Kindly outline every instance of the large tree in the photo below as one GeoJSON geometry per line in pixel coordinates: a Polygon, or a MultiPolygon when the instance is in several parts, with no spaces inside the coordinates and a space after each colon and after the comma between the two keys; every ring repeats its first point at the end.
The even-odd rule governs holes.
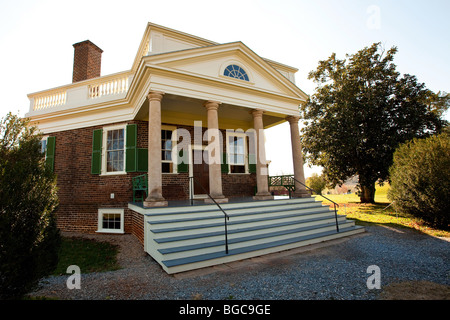
{"type": "Polygon", "coordinates": [[[393,62],[397,50],[395,46],[385,52],[380,43],[375,43],[351,55],[347,55],[345,60],[337,59],[334,53],[326,60],[320,61],[316,70],[310,72],[308,78],[314,80],[317,86],[314,93],[300,109],[305,122],[302,131],[302,144],[306,160],[312,164],[322,166],[329,182],[339,184],[351,176],[358,175],[361,202],[374,203],[375,183],[378,180],[384,181],[388,178],[394,152],[399,144],[411,139],[424,137],[441,131],[446,122],[441,117],[449,105],[450,95],[445,93],[435,93],[429,90],[413,76],[408,74],[401,76],[393,62]]]}

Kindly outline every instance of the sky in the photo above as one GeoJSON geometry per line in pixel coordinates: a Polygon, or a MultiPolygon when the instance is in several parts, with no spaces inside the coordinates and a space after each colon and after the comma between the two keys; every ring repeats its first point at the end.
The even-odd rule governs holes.
{"type": "MultiPolygon", "coordinates": [[[[450,92],[450,65],[448,61],[450,50],[448,34],[450,30],[450,0],[411,1],[399,0],[237,0],[218,1],[214,0],[144,0],[115,1],[85,0],[68,1],[64,0],[1,0],[0,5],[0,118],[10,111],[23,117],[30,107],[27,94],[72,83],[73,53],[72,44],[89,39],[103,50],[102,61],[102,76],[130,69],[147,24],[151,22],[220,43],[241,41],[260,56],[298,68],[295,84],[309,95],[314,92],[315,84],[307,79],[308,73],[316,68],[320,60],[325,60],[334,52],[340,59],[376,42],[381,42],[386,49],[396,46],[398,50],[394,61],[399,72],[415,75],[429,90],[450,92]]],[[[267,159],[272,161],[269,168],[271,175],[293,173],[289,125],[283,124],[266,130],[266,145],[267,159]]],[[[321,169],[305,164],[305,173],[307,177],[321,169]]],[[[450,112],[445,117],[450,121],[450,112]]]]}

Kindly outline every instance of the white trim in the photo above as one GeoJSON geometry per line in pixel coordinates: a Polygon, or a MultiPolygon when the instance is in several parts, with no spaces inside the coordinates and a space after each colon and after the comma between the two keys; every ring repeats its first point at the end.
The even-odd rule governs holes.
{"type": "Polygon", "coordinates": [[[96,232],[101,233],[114,233],[123,234],[124,232],[124,209],[118,208],[99,208],[98,211],[98,228],[96,232]],[[103,229],[103,214],[120,214],[120,229],[103,229]]]}

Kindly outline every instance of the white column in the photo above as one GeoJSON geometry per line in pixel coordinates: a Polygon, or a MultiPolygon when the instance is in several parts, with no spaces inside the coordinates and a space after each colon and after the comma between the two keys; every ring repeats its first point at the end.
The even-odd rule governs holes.
{"type": "MultiPolygon", "coordinates": [[[[220,151],[220,141],[216,140],[220,137],[219,131],[218,118],[218,110],[220,102],[212,101],[208,101],[203,105],[207,110],[208,134],[208,140],[209,144],[208,148],[209,152],[208,154],[209,158],[209,181],[210,193],[212,197],[218,203],[225,203],[229,200],[223,195],[222,186],[221,163],[222,155],[220,151]],[[214,143],[212,141],[214,136],[214,143]],[[212,154],[214,150],[214,155],[212,154]]],[[[209,197],[204,200],[208,203],[212,202],[209,197]]]]}
{"type": "MultiPolygon", "coordinates": [[[[286,119],[290,125],[291,136],[292,152],[294,172],[294,178],[299,181],[305,184],[304,168],[302,151],[299,131],[298,122],[300,118],[296,116],[287,116],[286,119]]],[[[304,186],[297,182],[295,182],[295,190],[293,196],[296,197],[310,197],[309,193],[304,186]]]]}
{"type": "Polygon", "coordinates": [[[168,204],[162,195],[162,178],[161,155],[161,101],[164,94],[165,93],[152,91],[148,94],[149,104],[149,115],[148,130],[149,134],[148,143],[148,196],[144,202],[144,206],[149,207],[167,206],[168,204]]]}
{"type": "Polygon", "coordinates": [[[255,109],[251,112],[253,116],[255,133],[256,135],[255,140],[257,148],[256,163],[256,169],[257,191],[256,195],[253,198],[256,200],[269,200],[273,198],[268,189],[268,165],[266,159],[265,144],[264,137],[263,114],[262,110],[255,109]]]}

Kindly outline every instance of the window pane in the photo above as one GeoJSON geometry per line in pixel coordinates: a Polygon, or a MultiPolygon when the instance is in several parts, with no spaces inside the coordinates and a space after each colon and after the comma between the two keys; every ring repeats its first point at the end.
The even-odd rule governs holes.
{"type": "Polygon", "coordinates": [[[233,173],[245,173],[245,166],[241,165],[231,165],[230,168],[230,172],[233,173]]]}
{"type": "Polygon", "coordinates": [[[118,129],[116,130],[109,130],[107,133],[107,151],[106,155],[107,159],[106,158],[107,164],[107,172],[123,171],[124,165],[124,143],[125,145],[124,136],[124,129],[118,129]]]}
{"type": "Polygon", "coordinates": [[[45,154],[47,146],[47,140],[45,139],[43,140],[41,140],[41,153],[45,154]]]}
{"type": "Polygon", "coordinates": [[[173,163],[165,162],[163,162],[162,165],[162,172],[165,173],[172,173],[173,171],[172,172],[173,167],[173,163]]]}
{"type": "Polygon", "coordinates": [[[103,214],[103,218],[102,225],[103,229],[111,229],[120,230],[121,228],[121,215],[119,214],[103,214]]]}
{"type": "Polygon", "coordinates": [[[249,79],[247,74],[244,69],[236,65],[229,65],[224,71],[224,75],[230,77],[239,79],[249,81],[249,79]]]}

